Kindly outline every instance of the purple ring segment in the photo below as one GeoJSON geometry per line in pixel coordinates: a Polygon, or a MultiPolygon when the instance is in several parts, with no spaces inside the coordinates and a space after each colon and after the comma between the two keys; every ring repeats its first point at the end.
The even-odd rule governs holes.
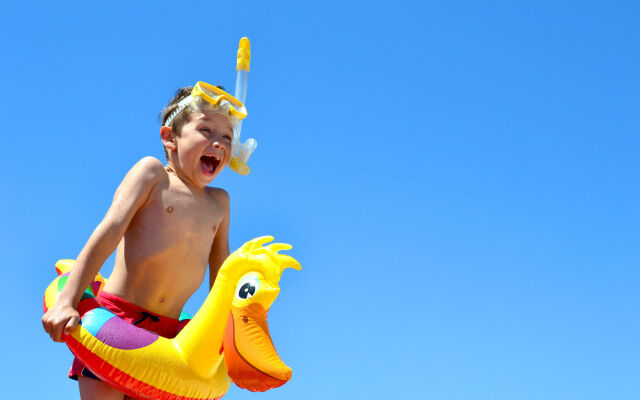
{"type": "Polygon", "coordinates": [[[158,340],[158,335],[137,327],[123,320],[105,308],[101,307],[92,310],[86,313],[82,320],[82,326],[92,335],[105,344],[116,349],[127,350],[131,350],[145,347],[153,343],[158,340]]]}
{"type": "Polygon", "coordinates": [[[107,320],[99,331],[96,338],[102,342],[114,348],[125,350],[130,350],[142,348],[148,346],[158,340],[158,335],[137,327],[117,317],[107,320]]]}

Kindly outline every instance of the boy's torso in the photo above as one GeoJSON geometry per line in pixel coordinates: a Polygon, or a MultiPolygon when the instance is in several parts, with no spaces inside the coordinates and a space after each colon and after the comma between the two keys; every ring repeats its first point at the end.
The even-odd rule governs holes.
{"type": "Polygon", "coordinates": [[[166,172],[159,178],[144,204],[135,214],[118,246],[114,270],[105,288],[109,292],[160,315],[177,318],[187,300],[199,286],[204,278],[214,237],[225,212],[221,197],[224,193],[222,189],[207,188],[203,191],[193,190],[183,183],[177,176],[166,172]]]}

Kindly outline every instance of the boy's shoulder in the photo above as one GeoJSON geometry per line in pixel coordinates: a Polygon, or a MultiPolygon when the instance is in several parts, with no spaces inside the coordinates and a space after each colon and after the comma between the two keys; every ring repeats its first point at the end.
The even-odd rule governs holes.
{"type": "Polygon", "coordinates": [[[139,160],[130,170],[140,177],[140,179],[147,181],[155,181],[159,179],[167,176],[167,172],[164,166],[161,161],[154,157],[150,156],[146,156],[139,160]]]}
{"type": "Polygon", "coordinates": [[[162,171],[166,172],[164,166],[162,162],[156,158],[152,156],[145,156],[136,163],[134,167],[140,168],[142,170],[146,170],[154,173],[158,173],[162,171]]]}
{"type": "Polygon", "coordinates": [[[164,167],[160,161],[153,157],[145,157],[140,160],[131,168],[123,179],[118,190],[119,192],[125,191],[131,195],[132,193],[136,193],[140,194],[151,188],[159,182],[167,178],[167,173],[164,167]]]}
{"type": "Polygon", "coordinates": [[[229,207],[230,199],[230,197],[227,191],[221,188],[215,187],[206,187],[206,191],[213,200],[220,203],[226,207],[227,208],[229,207]]]}

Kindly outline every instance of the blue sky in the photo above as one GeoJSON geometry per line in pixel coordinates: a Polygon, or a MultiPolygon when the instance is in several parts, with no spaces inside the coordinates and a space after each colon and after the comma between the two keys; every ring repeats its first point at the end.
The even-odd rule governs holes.
{"type": "MultiPolygon", "coordinates": [[[[232,200],[231,247],[264,233],[295,245],[291,252],[304,268],[283,273],[281,294],[269,314],[270,331],[282,359],[294,369],[291,382],[264,395],[230,389],[227,399],[419,398],[424,399],[628,399],[640,397],[639,248],[640,205],[639,29],[640,6],[635,2],[571,1],[327,2],[108,2],[5,2],[0,7],[1,89],[0,248],[6,259],[0,298],[6,321],[0,337],[5,347],[0,379],[6,397],[62,399],[77,398],[77,385],[65,378],[72,357],[65,346],[52,343],[40,326],[42,292],[55,275],[54,261],[76,256],[107,209],[115,189],[126,172],[143,155],[163,157],[157,115],[177,88],[202,80],[234,88],[236,43],[244,35],[252,41],[252,62],[243,137],[256,137],[259,146],[251,160],[252,173],[244,178],[227,170],[213,183],[228,190],[232,200]]],[[[186,306],[193,313],[207,294],[203,286],[186,306]]],[[[113,258],[102,269],[108,276],[113,258]]]]}

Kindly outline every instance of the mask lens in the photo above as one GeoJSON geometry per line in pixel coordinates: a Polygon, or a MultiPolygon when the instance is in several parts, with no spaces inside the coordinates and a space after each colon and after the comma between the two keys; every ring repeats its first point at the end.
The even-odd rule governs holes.
{"type": "Polygon", "coordinates": [[[247,116],[246,110],[243,104],[232,96],[221,89],[203,82],[198,82],[194,88],[192,94],[205,100],[212,105],[215,109],[219,109],[230,114],[237,119],[242,119],[247,116]]]}

